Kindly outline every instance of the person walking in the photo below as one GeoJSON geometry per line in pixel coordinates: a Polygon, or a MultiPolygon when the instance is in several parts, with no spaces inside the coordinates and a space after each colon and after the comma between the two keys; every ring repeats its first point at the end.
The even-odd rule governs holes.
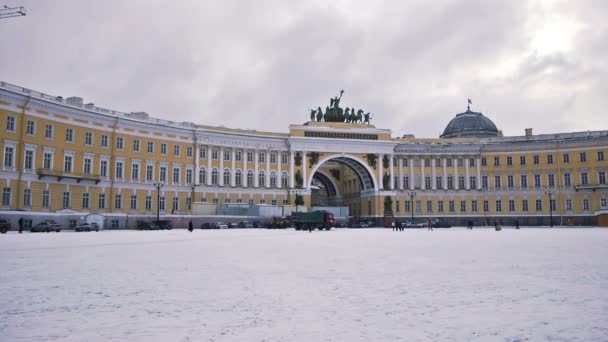
{"type": "Polygon", "coordinates": [[[22,216],[18,221],[19,229],[19,234],[22,234],[23,230],[24,220],[22,216]]]}
{"type": "Polygon", "coordinates": [[[519,223],[518,219],[515,219],[515,229],[520,229],[519,223]]]}
{"type": "Polygon", "coordinates": [[[190,220],[188,224],[188,231],[191,232],[193,231],[193,224],[191,220],[190,220]]]}
{"type": "Polygon", "coordinates": [[[430,218],[428,221],[428,229],[429,231],[433,231],[432,222],[432,221],[430,218]]]}

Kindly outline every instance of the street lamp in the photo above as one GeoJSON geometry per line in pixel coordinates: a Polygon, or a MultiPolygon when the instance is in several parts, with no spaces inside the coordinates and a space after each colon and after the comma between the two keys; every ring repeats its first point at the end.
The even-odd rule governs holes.
{"type": "Polygon", "coordinates": [[[549,196],[549,200],[550,218],[550,227],[553,227],[553,216],[552,214],[553,212],[552,197],[555,192],[554,190],[547,190],[546,189],[545,194],[549,196]]]}
{"type": "Polygon", "coordinates": [[[154,183],[155,188],[156,186],[157,192],[157,224],[159,228],[160,226],[160,221],[159,217],[160,207],[160,187],[161,189],[164,185],[163,183],[157,182],[159,183],[154,183]]]}
{"type": "Polygon", "coordinates": [[[411,199],[410,203],[411,211],[411,223],[413,223],[414,219],[414,200],[413,200],[416,193],[415,191],[408,191],[408,195],[409,194],[411,199]]]}

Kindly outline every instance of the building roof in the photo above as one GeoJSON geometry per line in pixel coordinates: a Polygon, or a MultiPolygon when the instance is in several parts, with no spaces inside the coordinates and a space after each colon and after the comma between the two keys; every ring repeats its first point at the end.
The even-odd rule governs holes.
{"type": "Polygon", "coordinates": [[[494,123],[489,118],[485,117],[482,113],[471,111],[469,106],[467,107],[467,111],[459,114],[449,122],[440,138],[470,138],[472,137],[477,138],[494,137],[498,136],[499,132],[494,123]]]}

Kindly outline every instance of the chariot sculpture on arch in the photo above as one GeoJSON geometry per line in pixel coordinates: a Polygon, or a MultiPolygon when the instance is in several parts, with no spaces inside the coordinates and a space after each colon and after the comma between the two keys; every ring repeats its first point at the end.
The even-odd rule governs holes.
{"type": "Polygon", "coordinates": [[[361,109],[356,110],[355,107],[347,107],[344,109],[340,106],[340,102],[345,91],[341,89],[339,95],[330,99],[329,107],[327,105],[324,113],[320,105],[316,110],[310,108],[310,121],[325,122],[336,122],[355,123],[371,125],[372,114],[361,109]]]}

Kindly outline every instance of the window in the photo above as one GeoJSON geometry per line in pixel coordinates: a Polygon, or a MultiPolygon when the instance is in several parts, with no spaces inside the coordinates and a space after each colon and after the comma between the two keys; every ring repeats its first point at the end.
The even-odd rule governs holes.
{"type": "Polygon", "coordinates": [[[453,167],[453,162],[452,158],[447,158],[446,161],[446,166],[449,167],[453,167]]]}
{"type": "Polygon", "coordinates": [[[42,195],[42,207],[45,208],[50,208],[50,191],[48,190],[43,190],[42,195]]]}
{"type": "MultiPolygon", "coordinates": [[[[407,212],[411,212],[411,204],[409,200],[405,200],[407,201],[404,201],[404,211],[407,212]]],[[[442,204],[443,206],[443,203],[442,204]]]]}
{"type": "Polygon", "coordinates": [[[130,209],[132,210],[136,210],[137,208],[137,195],[131,195],[130,200],[130,209]]]}
{"type": "Polygon", "coordinates": [[[25,153],[24,168],[27,169],[33,169],[33,157],[34,151],[30,150],[26,150],[25,153]]]}
{"type": "Polygon", "coordinates": [[[581,172],[581,184],[583,185],[587,185],[588,183],[588,173],[586,172],[581,172]]]}
{"type": "Polygon", "coordinates": [[[535,203],[535,207],[536,211],[542,211],[542,200],[540,199],[536,199],[535,203]]]}
{"type": "Polygon", "coordinates": [[[396,212],[400,212],[400,201],[398,200],[396,200],[396,212]]]}
{"type": "Polygon", "coordinates": [[[172,201],[172,212],[177,212],[179,209],[179,199],[178,197],[174,197],[172,201]]]}
{"type": "Polygon", "coordinates": [[[173,170],[173,176],[172,180],[174,184],[179,184],[180,180],[180,168],[174,167],[173,170]]]}
{"type": "Polygon", "coordinates": [[[187,146],[187,157],[192,157],[193,155],[193,150],[192,146],[187,146]]]}
{"type": "Polygon", "coordinates": [[[31,189],[24,189],[23,198],[23,206],[26,207],[31,207],[31,189]]]}
{"type": "Polygon", "coordinates": [[[548,177],[548,186],[553,188],[554,186],[555,188],[555,175],[553,174],[549,174],[548,177]]]}
{"type": "Polygon", "coordinates": [[[509,189],[513,189],[514,187],[514,177],[512,175],[508,175],[507,178],[507,186],[509,189]]]}
{"type": "Polygon", "coordinates": [[[469,166],[474,167],[475,165],[475,158],[469,158],[469,166]]]}
{"type": "Polygon", "coordinates": [[[584,200],[583,198],[583,209],[584,211],[588,211],[590,210],[590,206],[589,199],[585,198],[584,200]]]}
{"type": "Polygon", "coordinates": [[[481,160],[481,166],[487,166],[487,161],[486,157],[483,157],[481,160]]]}
{"type": "Polygon", "coordinates": [[[431,189],[431,177],[429,176],[425,176],[425,189],[431,189]]]}
{"type": "Polygon", "coordinates": [[[402,161],[402,165],[407,167],[408,165],[408,158],[403,158],[402,161]]]}
{"type": "Polygon", "coordinates": [[[146,181],[153,181],[153,165],[146,165],[146,181]]]}
{"type": "Polygon", "coordinates": [[[260,163],[264,163],[265,161],[265,154],[264,152],[260,152],[258,156],[258,162],[260,163]]]}
{"type": "Polygon", "coordinates": [[[500,158],[498,157],[494,157],[494,166],[500,166],[500,158]]]}
{"type": "Polygon", "coordinates": [[[92,159],[90,158],[85,158],[84,161],[83,173],[86,174],[91,174],[92,164],[92,159]]]}
{"type": "Polygon", "coordinates": [[[253,162],[254,156],[253,152],[247,152],[247,162],[253,162]]]}
{"type": "Polygon", "coordinates": [[[108,146],[108,144],[109,140],[107,135],[102,135],[101,138],[101,147],[107,148],[108,146]]]}
{"type": "Polygon", "coordinates": [[[534,155],[533,158],[533,164],[535,165],[539,165],[540,163],[540,157],[538,155],[534,155]]]}
{"type": "Polygon", "coordinates": [[[282,172],[282,177],[281,175],[282,183],[282,187],[287,188],[289,186],[288,179],[288,173],[286,172],[282,172]]]}
{"type": "Polygon", "coordinates": [[[160,211],[165,211],[166,206],[165,204],[166,200],[165,196],[161,196],[159,199],[159,201],[158,206],[160,211]]]}
{"type": "Polygon", "coordinates": [[[188,184],[192,184],[193,182],[193,170],[191,169],[187,169],[186,172],[186,183],[188,184]]]}
{"type": "Polygon", "coordinates": [[[225,186],[229,186],[231,183],[231,174],[229,169],[225,169],[223,173],[223,183],[225,186]]]}
{"type": "Polygon", "coordinates": [[[564,153],[563,156],[563,162],[566,163],[570,163],[569,153],[568,155],[568,153],[564,153]]]}
{"type": "Polygon", "coordinates": [[[226,161],[230,161],[230,155],[231,151],[229,150],[224,150],[223,153],[223,160],[226,161]]]}
{"type": "Polygon", "coordinates": [[[132,167],[132,173],[131,177],[132,181],[138,181],[139,179],[139,164],[133,164],[132,167]]]}
{"type": "Polygon", "coordinates": [[[120,137],[117,137],[116,144],[116,148],[120,150],[122,150],[124,147],[124,138],[120,137]]]}
{"type": "Polygon", "coordinates": [[[100,193],[98,197],[98,208],[101,209],[105,209],[105,193],[100,193]]]}
{"type": "Polygon", "coordinates": [[[604,161],[604,152],[602,151],[598,151],[597,154],[597,160],[600,161],[604,161]]]}
{"type": "Polygon", "coordinates": [[[462,175],[461,175],[458,177],[459,189],[465,189],[465,177],[462,175]]]}
{"type": "Polygon", "coordinates": [[[556,209],[556,200],[552,198],[549,202],[550,206],[550,209],[553,211],[557,210],[556,209]]]}
{"type": "Polygon", "coordinates": [[[238,162],[242,161],[242,151],[236,151],[236,155],[235,157],[236,161],[240,161],[238,162]]]}
{"type": "Polygon", "coordinates": [[[528,187],[527,176],[527,175],[523,174],[525,175],[521,175],[520,179],[521,183],[521,187],[522,189],[526,189],[528,187]]]}
{"type": "Polygon", "coordinates": [[[258,183],[259,187],[261,187],[265,186],[265,175],[264,171],[260,170],[259,172],[258,179],[258,183]]]}
{"type": "Polygon", "coordinates": [[[8,116],[7,119],[7,123],[6,130],[11,132],[15,132],[15,117],[11,116],[8,116]]]}
{"type": "Polygon", "coordinates": [[[85,145],[93,145],[93,133],[91,132],[85,132],[85,145]]]}
{"type": "Polygon", "coordinates": [[[247,182],[248,186],[253,186],[254,184],[254,174],[253,170],[248,170],[247,177],[247,182]]]}
{"type": "Polygon", "coordinates": [[[495,203],[495,207],[497,212],[501,212],[502,210],[502,201],[500,200],[496,200],[495,203]]]}
{"type": "Polygon", "coordinates": [[[488,200],[484,200],[483,203],[483,211],[485,212],[489,212],[489,202],[488,200]]]}
{"type": "Polygon", "coordinates": [[[513,200],[509,200],[508,204],[509,208],[509,212],[514,212],[515,210],[515,201],[513,200]]]}
{"type": "Polygon", "coordinates": [[[53,126],[49,124],[46,124],[45,127],[45,138],[50,139],[54,138],[53,137],[53,126]]]}
{"type": "Polygon", "coordinates": [[[206,175],[206,169],[203,167],[199,169],[199,183],[203,184],[206,183],[207,176],[206,175]]]}
{"type": "Polygon", "coordinates": [[[476,176],[470,176],[470,186],[472,189],[476,189],[477,187],[476,180],[476,176]]]}
{"type": "Polygon", "coordinates": [[[276,206],[277,204],[277,203],[276,199],[272,199],[271,201],[271,205],[276,206]]]}
{"type": "Polygon", "coordinates": [[[524,156],[520,156],[520,165],[526,165],[526,157],[524,156]]]}
{"type": "Polygon", "coordinates": [[[136,139],[134,140],[133,141],[133,151],[135,152],[139,152],[140,150],[140,140],[136,139]]]}
{"type": "Polygon", "coordinates": [[[534,187],[536,188],[540,188],[542,186],[541,183],[541,175],[539,174],[534,174],[534,187]]]}
{"type": "Polygon", "coordinates": [[[482,177],[482,188],[484,189],[488,189],[488,177],[489,176],[485,175],[483,176],[482,177]]]}
{"type": "Polygon", "coordinates": [[[277,177],[275,172],[273,170],[270,174],[270,187],[271,187],[275,188],[277,185],[277,177]]]}
{"type": "Polygon", "coordinates": [[[120,194],[116,194],[115,197],[115,209],[121,209],[122,207],[122,195],[120,194]]]}
{"type": "Polygon", "coordinates": [[[146,196],[145,201],[145,210],[147,211],[151,211],[152,207],[152,196],[146,196]]]}
{"type": "Polygon", "coordinates": [[[147,152],[150,153],[154,153],[154,142],[147,142],[147,152]]]}
{"type": "Polygon", "coordinates": [[[266,204],[266,200],[263,198],[261,199],[260,200],[260,204],[266,204]]]}
{"type": "Polygon", "coordinates": [[[453,176],[449,175],[447,178],[447,186],[449,190],[450,188],[450,190],[454,188],[453,181],[453,176]]]}
{"type": "Polygon", "coordinates": [[[288,162],[288,154],[286,153],[282,153],[281,156],[281,163],[283,164],[287,164],[288,162]]]}
{"type": "Polygon", "coordinates": [[[51,169],[52,167],[52,162],[53,154],[49,152],[45,152],[43,156],[43,168],[46,169],[51,169]]]}
{"type": "Polygon", "coordinates": [[[404,188],[408,189],[410,187],[409,180],[409,175],[405,175],[403,178],[404,188]]]}
{"type": "Polygon", "coordinates": [[[35,135],[35,122],[28,119],[26,129],[26,134],[31,135],[35,135]]]}
{"type": "Polygon", "coordinates": [[[89,209],[90,207],[90,195],[88,192],[84,192],[82,195],[82,208],[85,209],[89,209]]]}
{"type": "Polygon", "coordinates": [[[174,154],[175,156],[179,156],[180,154],[180,145],[174,145],[174,154]]]}
{"type": "MultiPolygon", "coordinates": [[[[436,186],[437,188],[441,188],[443,187],[442,184],[442,176],[436,176],[436,186]]],[[[395,188],[397,188],[396,183],[397,183],[395,180],[395,188]]]]}
{"type": "Polygon", "coordinates": [[[606,184],[606,172],[604,171],[599,171],[598,174],[598,178],[599,184],[606,184]]]}
{"type": "Polygon", "coordinates": [[[608,206],[608,202],[606,198],[601,198],[600,201],[600,205],[602,209],[603,207],[603,209],[607,207],[608,206]]]}
{"type": "Polygon", "coordinates": [[[449,212],[454,212],[455,210],[455,201],[451,200],[448,202],[449,208],[449,212]]]}
{"type": "Polygon", "coordinates": [[[164,182],[168,181],[167,180],[167,167],[165,166],[160,166],[159,175],[159,181],[164,182]]]}
{"type": "Polygon", "coordinates": [[[476,212],[478,211],[478,207],[477,200],[472,200],[471,206],[472,210],[472,212],[476,212]]]}
{"type": "Polygon", "coordinates": [[[501,188],[501,176],[499,175],[495,175],[495,183],[494,187],[498,189],[499,188],[501,188]]]}
{"type": "Polygon", "coordinates": [[[3,207],[7,207],[11,205],[11,188],[9,187],[5,187],[3,188],[2,201],[2,205],[3,207]]]}
{"type": "Polygon", "coordinates": [[[569,173],[564,173],[564,184],[566,187],[570,187],[571,185],[571,174],[569,173]]]}
{"type": "Polygon", "coordinates": [[[460,211],[462,212],[466,212],[466,202],[465,200],[461,200],[460,203],[460,211]]]}
{"type": "Polygon", "coordinates": [[[270,163],[272,164],[276,164],[276,155],[275,153],[271,153],[270,156],[270,163]]]}
{"type": "Polygon", "coordinates": [[[217,169],[215,168],[213,169],[212,170],[212,185],[218,185],[219,181],[219,173],[217,169]]]}
{"type": "Polygon", "coordinates": [[[253,199],[249,199],[248,202],[249,205],[254,205],[254,200],[253,199]]]}
{"type": "Polygon", "coordinates": [[[237,186],[241,186],[242,184],[242,171],[240,170],[236,170],[235,175],[235,185],[237,186]]]}
{"type": "Polygon", "coordinates": [[[580,162],[586,162],[587,160],[586,156],[586,152],[580,152],[580,162]]]}
{"type": "Polygon", "coordinates": [[[553,164],[553,156],[554,155],[551,154],[547,155],[547,164],[553,164]]]}
{"type": "Polygon", "coordinates": [[[507,166],[511,166],[513,165],[513,161],[511,156],[507,156],[507,166]]]}
{"type": "Polygon", "coordinates": [[[433,204],[431,200],[427,200],[426,203],[426,209],[427,213],[432,213],[433,211],[433,207],[432,203],[433,204]]]}
{"type": "Polygon", "coordinates": [[[522,200],[522,211],[527,212],[529,210],[528,201],[529,200],[522,200]]]}
{"type": "Polygon", "coordinates": [[[572,201],[571,199],[567,199],[566,202],[566,210],[568,211],[572,211],[572,201]]]}
{"type": "MultiPolygon", "coordinates": [[[[441,167],[441,160],[442,159],[438,158],[436,159],[435,160],[435,166],[437,167],[441,167]]],[[[395,162],[394,164],[396,164],[395,162]]]]}
{"type": "Polygon", "coordinates": [[[462,158],[458,158],[460,159],[457,159],[458,167],[462,167],[464,166],[464,162],[462,158]]]}
{"type": "Polygon", "coordinates": [[[438,212],[443,212],[444,210],[444,204],[443,200],[439,200],[438,203],[438,212]]]}
{"type": "Polygon", "coordinates": [[[74,135],[73,129],[69,128],[67,128],[66,131],[66,142],[72,143],[73,141],[73,133],[74,135]]]}
{"type": "Polygon", "coordinates": [[[199,154],[199,158],[204,159],[206,158],[206,148],[204,147],[200,147],[199,154]]]}
{"type": "Polygon", "coordinates": [[[72,173],[72,165],[73,157],[71,156],[64,156],[64,172],[72,173]]]}
{"type": "Polygon", "coordinates": [[[124,166],[123,162],[119,161],[117,161],[116,164],[116,169],[115,178],[120,179],[124,178],[123,177],[123,166],[124,166]]]}
{"type": "Polygon", "coordinates": [[[71,196],[70,192],[63,192],[63,196],[62,207],[64,209],[69,209],[71,206],[71,196]]]}
{"type": "Polygon", "coordinates": [[[161,143],[161,149],[160,153],[163,155],[166,155],[167,153],[167,144],[163,143],[161,143]]]}
{"type": "Polygon", "coordinates": [[[430,158],[425,158],[424,161],[424,165],[425,167],[429,167],[431,166],[431,162],[430,158]]]}

